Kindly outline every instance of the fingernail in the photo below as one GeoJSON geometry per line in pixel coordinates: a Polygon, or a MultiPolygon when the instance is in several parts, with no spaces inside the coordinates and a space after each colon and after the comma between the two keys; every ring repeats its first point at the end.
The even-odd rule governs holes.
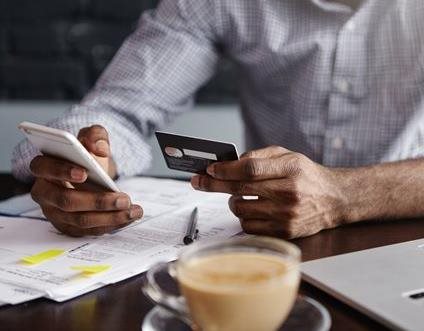
{"type": "Polygon", "coordinates": [[[193,176],[191,179],[191,184],[194,189],[199,189],[200,176],[193,176]]]}
{"type": "Polygon", "coordinates": [[[126,197],[119,197],[115,202],[115,204],[116,208],[121,209],[129,209],[130,207],[130,202],[128,198],[126,197]]]}
{"type": "Polygon", "coordinates": [[[142,212],[141,208],[137,206],[133,206],[130,211],[130,215],[129,215],[131,219],[140,218],[142,217],[142,212]]]}
{"type": "Polygon", "coordinates": [[[85,176],[85,171],[79,168],[71,168],[71,173],[70,171],[71,177],[72,179],[77,180],[83,180],[85,176]]]}
{"type": "Polygon", "coordinates": [[[108,154],[109,150],[109,144],[104,140],[99,140],[95,142],[96,147],[96,151],[103,154],[108,154]]]}
{"type": "Polygon", "coordinates": [[[215,166],[216,165],[212,164],[208,166],[206,171],[210,176],[214,177],[215,175],[215,166]]]}

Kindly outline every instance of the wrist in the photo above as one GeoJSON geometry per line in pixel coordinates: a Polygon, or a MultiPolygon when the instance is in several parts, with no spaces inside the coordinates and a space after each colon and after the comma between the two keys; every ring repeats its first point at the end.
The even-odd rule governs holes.
{"type": "Polygon", "coordinates": [[[372,168],[362,168],[335,168],[331,170],[335,179],[339,202],[335,226],[353,223],[372,217],[370,214],[370,208],[373,204],[369,201],[370,197],[364,188],[365,186],[374,185],[370,182],[373,177],[372,174],[372,168]]]}
{"type": "Polygon", "coordinates": [[[328,168],[332,180],[338,208],[334,218],[334,226],[366,220],[382,220],[406,218],[421,217],[424,215],[420,193],[424,182],[424,164],[423,159],[415,159],[375,165],[357,168],[328,168]]]}

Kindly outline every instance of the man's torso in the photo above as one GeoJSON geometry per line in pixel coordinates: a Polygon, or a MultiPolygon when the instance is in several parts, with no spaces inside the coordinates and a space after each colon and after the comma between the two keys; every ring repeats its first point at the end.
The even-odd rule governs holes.
{"type": "Polygon", "coordinates": [[[390,0],[364,1],[356,12],[346,5],[327,1],[311,0],[290,1],[284,0],[221,2],[223,42],[225,51],[241,68],[241,96],[248,148],[255,148],[273,144],[278,144],[303,153],[315,160],[329,166],[355,166],[419,156],[424,152],[424,109],[423,104],[424,68],[424,3],[419,0],[400,1],[390,0]]]}

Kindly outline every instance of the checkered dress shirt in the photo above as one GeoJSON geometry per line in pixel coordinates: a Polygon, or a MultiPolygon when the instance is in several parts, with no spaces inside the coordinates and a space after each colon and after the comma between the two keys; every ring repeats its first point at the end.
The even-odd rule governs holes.
{"type": "MultiPolygon", "coordinates": [[[[112,150],[120,175],[137,175],[148,167],[151,157],[145,138],[172,121],[174,117],[192,107],[194,94],[215,72],[219,57],[223,54],[231,58],[241,71],[240,88],[240,102],[248,150],[276,144],[301,153],[326,166],[339,167],[354,167],[401,159],[422,157],[424,150],[424,0],[364,0],[356,11],[344,4],[321,0],[163,0],[157,9],[143,14],[135,32],[128,37],[117,54],[88,95],[62,117],[48,124],[76,133],[83,127],[97,123],[109,130],[112,150]]],[[[16,147],[13,160],[13,172],[19,179],[30,180],[28,164],[37,152],[25,141],[16,147]]]]}

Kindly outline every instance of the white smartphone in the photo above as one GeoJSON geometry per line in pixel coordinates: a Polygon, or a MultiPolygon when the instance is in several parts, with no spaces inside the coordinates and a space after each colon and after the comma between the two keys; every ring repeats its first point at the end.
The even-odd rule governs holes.
{"type": "Polygon", "coordinates": [[[18,127],[26,136],[33,145],[38,148],[41,153],[50,155],[67,160],[81,166],[87,170],[89,180],[103,187],[108,190],[116,192],[120,191],[115,183],[111,178],[95,159],[84,147],[75,136],[68,132],[29,122],[21,122],[18,127]]]}

